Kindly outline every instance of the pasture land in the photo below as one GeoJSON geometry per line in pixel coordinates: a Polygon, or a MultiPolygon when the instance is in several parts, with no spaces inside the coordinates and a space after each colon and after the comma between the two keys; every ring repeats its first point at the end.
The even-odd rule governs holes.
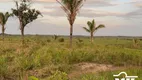
{"type": "Polygon", "coordinates": [[[140,77],[136,80],[142,80],[142,42],[140,38],[117,37],[100,37],[94,38],[94,42],[92,45],[90,42],[90,38],[88,37],[74,37],[73,40],[73,49],[69,49],[69,41],[68,37],[64,37],[60,36],[56,38],[55,38],[51,36],[40,36],[36,35],[38,36],[25,36],[25,40],[24,44],[21,44],[21,37],[19,36],[6,36],[4,41],[0,39],[0,80],[54,80],[114,80],[113,75],[113,74],[117,74],[122,71],[126,71],[129,75],[135,75],[140,77]]]}

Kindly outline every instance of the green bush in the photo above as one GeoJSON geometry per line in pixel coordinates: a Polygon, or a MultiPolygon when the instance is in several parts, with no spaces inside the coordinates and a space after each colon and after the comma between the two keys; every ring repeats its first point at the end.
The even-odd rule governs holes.
{"type": "Polygon", "coordinates": [[[63,39],[65,38],[61,38],[57,41],[62,42],[66,41],[63,39]]]}
{"type": "Polygon", "coordinates": [[[0,59],[0,79],[5,79],[3,78],[8,77],[7,74],[8,74],[8,70],[7,59],[5,57],[1,56],[0,59]]]}
{"type": "Polygon", "coordinates": [[[31,76],[27,79],[30,80],[39,80],[39,79],[33,76],[31,76]]]}
{"type": "Polygon", "coordinates": [[[57,71],[51,76],[46,80],[69,80],[69,79],[66,73],[58,71],[57,71]]]}
{"type": "Polygon", "coordinates": [[[42,49],[37,50],[35,54],[34,53],[35,59],[34,58],[35,62],[40,64],[41,66],[46,65],[50,65],[52,62],[52,56],[53,58],[52,53],[48,52],[48,49],[45,47],[40,48],[42,49]]]}
{"type": "Polygon", "coordinates": [[[34,56],[30,55],[26,56],[28,55],[23,55],[19,56],[19,57],[15,59],[16,66],[19,68],[21,69],[19,70],[25,70],[23,71],[32,70],[35,68],[39,67],[40,65],[39,59],[34,56]]]}
{"type": "Polygon", "coordinates": [[[51,40],[49,39],[47,39],[47,42],[51,42],[51,40]]]}

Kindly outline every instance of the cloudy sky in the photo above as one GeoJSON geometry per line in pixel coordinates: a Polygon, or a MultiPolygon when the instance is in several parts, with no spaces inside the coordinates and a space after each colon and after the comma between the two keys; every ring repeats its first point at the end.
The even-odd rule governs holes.
{"type": "MultiPolygon", "coordinates": [[[[100,36],[142,36],[142,0],[88,0],[83,4],[85,5],[81,8],[80,12],[77,17],[74,26],[74,35],[90,35],[81,28],[87,26],[86,22],[90,20],[95,19],[97,25],[101,24],[105,24],[106,28],[98,30],[95,35],[100,36]]],[[[45,17],[39,17],[39,19],[27,25],[27,26],[25,29],[25,33],[28,34],[51,34],[64,35],[68,35],[69,33],[69,25],[65,14],[58,3],[54,0],[32,0],[32,7],[37,9],[41,11],[44,16],[45,17]]],[[[6,33],[13,34],[20,34],[19,25],[19,23],[17,19],[15,18],[10,18],[7,23],[6,26],[6,33]]],[[[12,1],[14,0],[0,0],[0,12],[12,11],[11,10],[11,8],[15,8],[15,3],[12,1]]]]}

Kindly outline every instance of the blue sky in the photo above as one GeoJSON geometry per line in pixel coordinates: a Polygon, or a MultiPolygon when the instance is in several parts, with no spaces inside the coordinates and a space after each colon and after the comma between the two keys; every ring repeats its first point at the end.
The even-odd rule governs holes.
{"type": "MultiPolygon", "coordinates": [[[[91,20],[94,19],[95,19],[97,25],[102,24],[103,24],[107,27],[106,28],[98,30],[99,31],[94,34],[97,36],[142,36],[142,0],[88,0],[83,4],[85,5],[81,8],[80,12],[77,17],[74,26],[74,35],[90,35],[81,28],[87,26],[86,22],[91,20]]],[[[32,0],[32,7],[37,9],[41,11],[44,16],[45,17],[40,17],[35,21],[27,25],[27,26],[25,29],[25,34],[48,34],[65,35],[69,35],[69,25],[65,14],[63,10],[61,9],[59,4],[54,0],[32,0]]],[[[19,23],[17,19],[15,18],[10,18],[7,23],[6,26],[6,33],[13,34],[20,34],[19,25],[19,23]]],[[[15,8],[15,3],[12,1],[14,0],[0,0],[0,12],[12,11],[11,10],[11,8],[15,8]]]]}

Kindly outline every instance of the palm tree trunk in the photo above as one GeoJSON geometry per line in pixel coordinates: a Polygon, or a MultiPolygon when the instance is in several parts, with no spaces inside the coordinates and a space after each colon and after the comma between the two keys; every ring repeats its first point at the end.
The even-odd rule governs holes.
{"type": "Polygon", "coordinates": [[[93,32],[91,32],[91,43],[93,43],[93,32]]]}
{"type": "Polygon", "coordinates": [[[73,33],[73,25],[74,24],[70,25],[70,48],[72,48],[72,41],[73,35],[72,37],[73,33]]]}
{"type": "Polygon", "coordinates": [[[2,39],[4,42],[4,32],[5,30],[4,25],[2,25],[2,39]]]}

